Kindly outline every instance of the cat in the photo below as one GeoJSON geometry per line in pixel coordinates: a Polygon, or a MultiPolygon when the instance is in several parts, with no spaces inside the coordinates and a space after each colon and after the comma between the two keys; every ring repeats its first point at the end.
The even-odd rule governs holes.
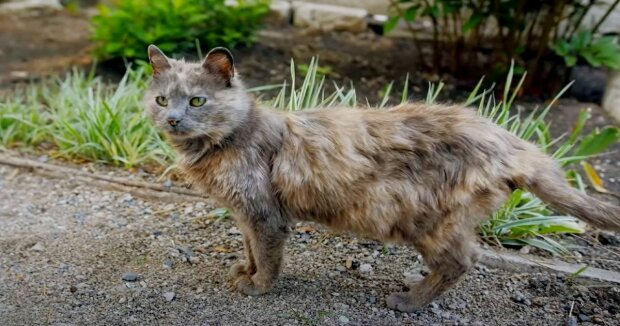
{"type": "Polygon", "coordinates": [[[213,48],[200,63],[169,58],[152,44],[147,50],[154,77],[145,96],[145,105],[151,119],[167,136],[167,141],[179,152],[179,167],[189,181],[230,209],[243,236],[245,260],[231,267],[230,277],[233,288],[247,295],[259,295],[270,291],[279,274],[289,225],[296,220],[316,221],[337,230],[350,231],[370,238],[414,246],[422,255],[431,272],[406,292],[393,293],[386,298],[386,306],[408,313],[422,308],[455,284],[477,262],[475,227],[500,207],[515,189],[527,189],[559,211],[571,214],[597,227],[620,232],[620,208],[592,198],[568,185],[556,163],[534,145],[521,139],[471,110],[457,105],[404,104],[385,110],[350,108],[313,109],[294,112],[282,112],[262,107],[249,95],[235,69],[232,53],[224,48],[213,48]]]}

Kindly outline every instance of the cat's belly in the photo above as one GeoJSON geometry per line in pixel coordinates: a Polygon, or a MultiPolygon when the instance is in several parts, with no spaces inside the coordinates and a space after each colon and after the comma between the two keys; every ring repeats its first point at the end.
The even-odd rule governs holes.
{"type": "Polygon", "coordinates": [[[405,180],[390,180],[389,182],[366,185],[362,187],[349,187],[348,191],[340,193],[321,193],[317,190],[302,189],[289,193],[282,193],[284,208],[293,219],[317,222],[339,231],[349,231],[375,239],[380,240],[398,242],[411,242],[416,232],[417,226],[431,214],[425,211],[430,206],[425,204],[419,192],[424,190],[405,180]]]}

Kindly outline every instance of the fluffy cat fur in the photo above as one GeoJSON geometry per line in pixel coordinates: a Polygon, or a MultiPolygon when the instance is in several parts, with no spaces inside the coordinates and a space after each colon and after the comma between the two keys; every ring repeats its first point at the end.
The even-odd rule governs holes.
{"type": "Polygon", "coordinates": [[[514,189],[521,188],[531,191],[558,211],[573,215],[597,227],[620,231],[620,208],[587,196],[569,186],[555,162],[532,144],[524,141],[467,108],[456,106],[405,104],[387,110],[335,108],[285,112],[259,107],[246,91],[234,68],[232,55],[224,48],[213,49],[202,62],[188,62],[168,58],[154,45],[147,50],[155,74],[144,101],[152,119],[168,136],[168,140],[180,155],[180,166],[189,181],[230,209],[243,235],[246,260],[233,266],[230,272],[231,284],[237,290],[248,295],[259,295],[271,290],[280,270],[288,227],[295,220],[317,221],[337,230],[348,230],[370,238],[414,246],[423,256],[431,272],[421,282],[411,285],[409,291],[391,294],[385,301],[390,308],[409,312],[423,307],[458,281],[476,262],[475,227],[501,206],[514,189]],[[206,103],[198,108],[189,104],[195,96],[206,99],[206,103]],[[157,96],[165,98],[166,106],[156,103],[157,96]]]}

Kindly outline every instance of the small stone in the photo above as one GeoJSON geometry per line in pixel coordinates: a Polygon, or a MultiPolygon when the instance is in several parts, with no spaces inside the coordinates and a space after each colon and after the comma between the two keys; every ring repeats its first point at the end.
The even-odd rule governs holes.
{"type": "Polygon", "coordinates": [[[338,321],[342,324],[348,324],[350,320],[345,316],[339,316],[338,321]]]}
{"type": "Polygon", "coordinates": [[[345,262],[345,267],[348,269],[357,269],[360,265],[360,263],[358,261],[354,260],[351,258],[347,258],[347,259],[345,262]]]}
{"type": "Polygon", "coordinates": [[[345,310],[349,308],[349,306],[343,303],[335,303],[334,305],[334,309],[339,310],[345,310]]]}
{"type": "Polygon", "coordinates": [[[121,303],[121,304],[127,301],[126,300],[123,296],[122,298],[119,299],[119,303],[121,303]]]}
{"type": "Polygon", "coordinates": [[[335,268],[340,272],[345,272],[347,270],[345,266],[339,265],[335,268]]]}
{"type": "Polygon", "coordinates": [[[45,163],[49,160],[49,157],[46,155],[41,155],[43,156],[39,156],[37,159],[38,162],[45,163]]]}
{"type": "Polygon", "coordinates": [[[33,246],[31,248],[32,251],[41,252],[45,250],[46,249],[44,245],[42,243],[38,242],[33,246]]]}
{"type": "Polygon", "coordinates": [[[371,273],[373,271],[373,267],[369,264],[361,264],[359,268],[359,271],[362,273],[371,273]]]}
{"type": "Polygon", "coordinates": [[[527,306],[531,305],[531,301],[522,294],[523,293],[517,292],[512,297],[513,301],[517,302],[515,303],[523,304],[527,306]]]}
{"type": "Polygon", "coordinates": [[[163,296],[167,302],[171,302],[175,297],[176,296],[175,292],[165,292],[163,295],[163,296]]]}
{"type": "Polygon", "coordinates": [[[166,180],[163,184],[163,186],[167,188],[171,188],[172,186],[173,185],[171,180],[170,179],[166,180]]]}
{"type": "Polygon", "coordinates": [[[144,288],[148,287],[147,286],[147,283],[144,281],[140,281],[140,285],[144,288]]]}
{"type": "Polygon", "coordinates": [[[169,269],[173,268],[174,264],[173,260],[169,259],[166,259],[163,264],[164,268],[171,268],[169,269]]]}
{"type": "Polygon", "coordinates": [[[371,296],[368,298],[368,302],[371,304],[376,304],[377,300],[377,298],[373,296],[371,296]]]}
{"type": "Polygon", "coordinates": [[[138,280],[139,276],[137,273],[131,272],[127,272],[122,275],[122,280],[125,281],[130,282],[134,282],[138,280]]]}
{"type": "Polygon", "coordinates": [[[574,316],[570,316],[567,322],[567,326],[577,326],[577,318],[574,316]]]}
{"type": "Polygon", "coordinates": [[[236,227],[232,226],[234,227],[232,227],[228,230],[228,234],[231,235],[241,235],[241,231],[236,227]]]}
{"type": "Polygon", "coordinates": [[[579,321],[584,322],[589,321],[591,318],[588,316],[584,314],[579,314],[578,317],[579,321]]]}
{"type": "Polygon", "coordinates": [[[200,258],[196,256],[193,256],[189,257],[189,262],[193,264],[198,264],[200,262],[200,258]]]}
{"type": "Polygon", "coordinates": [[[525,254],[529,254],[531,249],[531,247],[529,246],[526,246],[522,247],[519,251],[520,253],[525,254]]]}

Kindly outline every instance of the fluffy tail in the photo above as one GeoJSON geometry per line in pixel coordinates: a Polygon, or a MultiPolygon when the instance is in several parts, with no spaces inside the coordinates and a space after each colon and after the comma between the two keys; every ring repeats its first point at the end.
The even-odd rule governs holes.
{"type": "Polygon", "coordinates": [[[545,158],[543,162],[538,161],[530,171],[530,175],[520,180],[516,180],[518,185],[523,187],[535,194],[542,200],[550,205],[554,210],[574,216],[598,228],[620,232],[620,206],[615,206],[587,195],[572,187],[567,183],[561,170],[552,159],[545,158]]]}

